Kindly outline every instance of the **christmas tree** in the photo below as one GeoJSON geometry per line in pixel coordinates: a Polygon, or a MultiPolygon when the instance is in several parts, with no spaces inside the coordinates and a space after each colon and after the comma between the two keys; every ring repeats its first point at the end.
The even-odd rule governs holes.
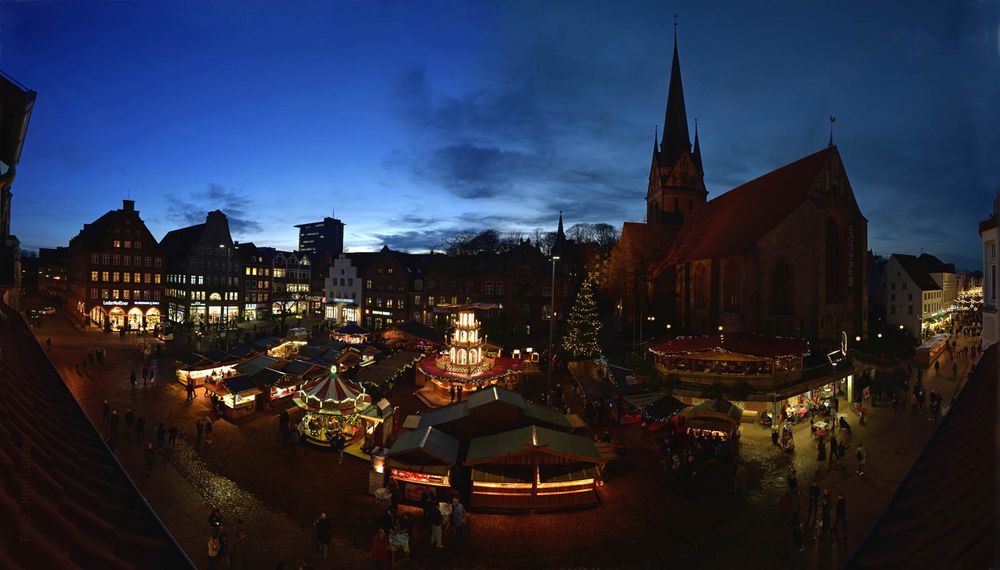
{"type": "Polygon", "coordinates": [[[602,353],[598,340],[598,336],[601,326],[599,319],[591,281],[589,279],[584,282],[579,291],[569,316],[566,332],[563,339],[563,346],[568,360],[578,360],[598,358],[602,353]]]}

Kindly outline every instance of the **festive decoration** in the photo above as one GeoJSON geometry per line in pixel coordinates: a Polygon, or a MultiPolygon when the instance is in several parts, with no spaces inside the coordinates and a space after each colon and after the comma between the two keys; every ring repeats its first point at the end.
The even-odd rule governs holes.
{"type": "Polygon", "coordinates": [[[586,280],[580,288],[569,316],[566,332],[563,339],[563,347],[569,360],[579,360],[595,358],[599,357],[602,353],[598,340],[598,336],[601,326],[598,316],[597,307],[593,294],[591,280],[586,280]]]}

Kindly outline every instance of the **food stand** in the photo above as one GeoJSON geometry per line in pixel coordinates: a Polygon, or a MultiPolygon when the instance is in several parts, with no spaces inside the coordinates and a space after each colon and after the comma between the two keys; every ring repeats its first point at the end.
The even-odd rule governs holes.
{"type": "Polygon", "coordinates": [[[914,359],[917,364],[924,367],[930,367],[941,355],[947,349],[951,335],[946,333],[942,333],[933,336],[922,343],[915,351],[914,359]]]}
{"type": "Polygon", "coordinates": [[[385,465],[390,469],[390,477],[399,483],[404,499],[419,503],[424,492],[429,490],[440,500],[447,500],[452,482],[452,468],[457,463],[460,444],[459,440],[434,427],[425,428],[401,433],[388,452],[385,465]]]}
{"type": "Polygon", "coordinates": [[[703,402],[683,412],[688,433],[693,435],[712,436],[720,436],[723,440],[738,439],[740,434],[739,430],[743,412],[740,407],[726,400],[718,399],[703,402]]]}
{"type": "Polygon", "coordinates": [[[393,416],[396,410],[387,399],[383,398],[377,402],[370,405],[357,413],[363,422],[364,442],[361,446],[362,450],[370,450],[376,447],[383,447],[392,436],[392,426],[393,416]]]}
{"type": "Polygon", "coordinates": [[[371,332],[355,323],[351,322],[334,330],[331,336],[335,339],[348,344],[360,344],[366,342],[371,332]]]}
{"type": "Polygon", "coordinates": [[[261,393],[261,389],[257,385],[253,378],[245,375],[238,375],[222,379],[216,382],[207,384],[207,389],[214,394],[222,402],[221,413],[223,417],[232,421],[252,415],[257,411],[256,400],[261,393]]]}
{"type": "Polygon", "coordinates": [[[330,447],[338,433],[343,433],[348,441],[362,433],[362,419],[358,412],[371,404],[371,398],[363,389],[341,378],[334,365],[330,370],[328,377],[309,386],[305,386],[293,397],[293,402],[305,412],[296,429],[311,443],[324,447],[330,447]]]}
{"type": "MultiPolygon", "coordinates": [[[[238,361],[223,354],[221,359],[215,360],[207,355],[195,353],[189,353],[178,358],[175,362],[175,377],[181,384],[186,386],[190,380],[196,388],[219,379],[236,375],[235,366],[238,361]]],[[[209,354],[217,358],[218,354],[209,354]]]]}

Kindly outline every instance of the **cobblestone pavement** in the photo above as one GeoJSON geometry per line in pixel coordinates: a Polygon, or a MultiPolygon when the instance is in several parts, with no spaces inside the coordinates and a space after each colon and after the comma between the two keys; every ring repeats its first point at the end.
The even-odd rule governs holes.
{"type": "MultiPolygon", "coordinates": [[[[472,567],[501,568],[569,567],[648,568],[678,565],[685,567],[761,564],[774,568],[837,568],[874,523],[936,425],[923,417],[876,407],[868,412],[864,427],[848,412],[854,432],[847,460],[835,468],[818,462],[807,424],[795,428],[796,453],[786,454],[770,444],[769,430],[745,423],[739,456],[748,468],[748,494],[737,498],[730,490],[731,465],[709,464],[688,486],[669,481],[659,464],[659,453],[650,442],[641,442],[638,426],[612,426],[584,430],[585,436],[608,428],[630,448],[609,472],[599,508],[570,513],[507,516],[471,513],[470,538],[461,546],[446,538],[445,550],[431,549],[421,520],[410,558],[399,566],[413,568],[472,567]],[[847,498],[849,530],[846,544],[825,540],[810,543],[803,562],[792,561],[791,528],[778,519],[778,499],[786,487],[784,477],[794,465],[803,491],[814,478],[834,495],[842,490],[847,498]],[[862,440],[870,456],[864,477],[855,475],[852,447],[862,440]]],[[[174,351],[187,350],[183,338],[163,352],[155,385],[133,391],[127,382],[130,369],[142,370],[132,343],[102,333],[75,331],[60,315],[46,320],[36,332],[39,339],[53,338],[51,357],[87,412],[99,422],[101,402],[107,398],[122,416],[127,408],[147,417],[146,438],[154,436],[157,422],[176,423],[182,434],[175,449],[162,458],[147,477],[144,473],[139,442],[122,439],[117,453],[159,515],[196,562],[204,563],[210,505],[220,506],[228,525],[243,517],[250,535],[246,559],[235,567],[273,568],[278,560],[292,567],[305,556],[320,568],[369,567],[368,548],[381,513],[368,493],[368,465],[349,457],[340,465],[332,454],[300,448],[294,458],[281,449],[275,437],[275,413],[262,413],[237,423],[216,421],[212,443],[194,447],[194,421],[209,413],[205,397],[187,403],[182,386],[171,379],[174,351]],[[310,526],[321,510],[330,514],[335,536],[330,560],[318,560],[310,526]],[[102,367],[88,366],[88,376],[75,373],[73,361],[100,344],[111,353],[102,367]]],[[[950,398],[958,383],[951,379],[951,356],[943,356],[940,375],[930,371],[924,384],[950,398]]],[[[392,400],[407,413],[418,408],[411,388],[402,387],[392,400]]],[[[553,383],[570,384],[566,375],[555,375],[553,383]]],[[[528,383],[545,382],[539,373],[529,377],[528,383]]],[[[962,378],[970,363],[960,360],[962,378]]]]}

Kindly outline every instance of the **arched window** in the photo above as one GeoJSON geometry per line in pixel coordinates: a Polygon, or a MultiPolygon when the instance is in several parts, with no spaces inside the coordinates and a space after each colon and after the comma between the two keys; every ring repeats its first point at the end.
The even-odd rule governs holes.
{"type": "Polygon", "coordinates": [[[467,351],[464,349],[460,349],[458,352],[458,364],[462,365],[467,364],[467,351]]]}
{"type": "Polygon", "coordinates": [[[843,301],[845,280],[843,272],[845,251],[842,245],[840,232],[837,222],[831,218],[827,220],[825,233],[826,251],[825,267],[826,271],[826,303],[837,303],[843,301]]]}
{"type": "Polygon", "coordinates": [[[724,280],[723,285],[723,305],[726,311],[735,312],[739,312],[742,296],[742,272],[738,262],[735,260],[731,260],[726,263],[723,276],[724,280]]]}
{"type": "Polygon", "coordinates": [[[708,304],[708,295],[707,272],[703,264],[698,264],[695,269],[692,287],[693,291],[693,301],[696,308],[707,308],[708,304]]]}
{"type": "Polygon", "coordinates": [[[793,314],[795,307],[794,299],[795,291],[795,278],[792,266],[782,258],[774,266],[771,272],[770,303],[770,312],[773,314],[793,314]]]}

